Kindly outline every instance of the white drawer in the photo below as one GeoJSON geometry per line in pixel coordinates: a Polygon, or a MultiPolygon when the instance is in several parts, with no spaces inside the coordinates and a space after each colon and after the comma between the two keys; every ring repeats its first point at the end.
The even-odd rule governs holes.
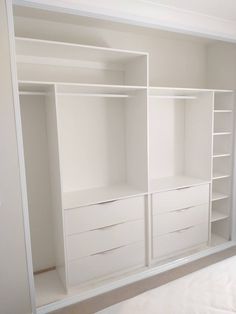
{"type": "Polygon", "coordinates": [[[195,206],[209,202],[209,186],[207,183],[206,185],[202,185],[191,187],[184,188],[163,192],[153,194],[152,201],[153,215],[155,215],[162,212],[166,212],[178,209],[195,206]]]}
{"type": "Polygon", "coordinates": [[[137,243],[123,247],[111,250],[106,252],[100,253],[87,257],[68,263],[68,280],[70,286],[74,286],[79,285],[88,281],[100,279],[105,276],[109,276],[115,274],[116,272],[120,272],[131,269],[136,267],[140,267],[145,265],[145,253],[144,242],[139,242],[141,243],[137,243]]]}
{"type": "Polygon", "coordinates": [[[143,196],[139,197],[136,197],[125,199],[88,206],[78,208],[64,211],[65,215],[65,221],[66,233],[67,235],[79,233],[112,225],[124,222],[133,220],[144,219],[145,201],[143,196]]]}
{"type": "Polygon", "coordinates": [[[177,253],[186,249],[206,243],[208,240],[208,224],[207,223],[199,225],[193,226],[185,229],[176,231],[168,234],[153,238],[153,257],[154,259],[163,257],[173,255],[177,253]]]}
{"type": "Polygon", "coordinates": [[[209,217],[209,203],[198,205],[199,206],[190,207],[183,209],[179,209],[174,211],[162,213],[155,216],[153,216],[153,236],[159,236],[171,232],[186,228],[191,226],[198,225],[204,223],[208,223],[209,217]]]}
{"type": "Polygon", "coordinates": [[[144,230],[144,220],[138,220],[136,221],[132,221],[98,229],[91,231],[74,235],[67,236],[67,252],[68,260],[70,261],[94,254],[104,251],[123,246],[137,242],[144,242],[145,231],[144,230]]]}

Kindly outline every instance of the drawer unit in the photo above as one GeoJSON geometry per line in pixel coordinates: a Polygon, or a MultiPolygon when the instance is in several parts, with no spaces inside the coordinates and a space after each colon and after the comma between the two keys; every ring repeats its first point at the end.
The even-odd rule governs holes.
{"type": "Polygon", "coordinates": [[[184,188],[163,192],[153,194],[152,201],[153,215],[158,215],[156,214],[164,212],[173,211],[179,209],[190,207],[210,202],[209,201],[209,184],[204,184],[206,185],[202,185],[184,188]]]}
{"type": "Polygon", "coordinates": [[[65,215],[65,227],[67,235],[75,234],[109,226],[112,225],[134,220],[144,219],[145,203],[144,197],[143,196],[139,197],[134,197],[115,201],[102,203],[97,204],[64,211],[65,215]]]}
{"type": "Polygon", "coordinates": [[[180,230],[176,231],[157,237],[153,237],[153,258],[156,259],[175,254],[179,251],[181,251],[206,243],[208,240],[208,223],[193,226],[180,230]]]}
{"type": "Polygon", "coordinates": [[[209,203],[200,205],[176,210],[170,212],[166,212],[153,216],[153,236],[159,236],[171,232],[186,228],[192,226],[208,222],[209,218],[209,203]]]}
{"type": "Polygon", "coordinates": [[[94,254],[112,249],[137,242],[144,242],[145,231],[144,230],[144,220],[137,220],[106,227],[104,227],[99,229],[78,234],[74,235],[67,236],[67,255],[68,261],[70,261],[94,254]]]}
{"type": "Polygon", "coordinates": [[[72,286],[80,285],[89,281],[99,279],[103,277],[112,275],[118,272],[122,272],[133,268],[145,266],[145,253],[144,242],[139,242],[126,246],[102,252],[80,259],[74,261],[68,262],[68,277],[69,285],[72,286]]]}

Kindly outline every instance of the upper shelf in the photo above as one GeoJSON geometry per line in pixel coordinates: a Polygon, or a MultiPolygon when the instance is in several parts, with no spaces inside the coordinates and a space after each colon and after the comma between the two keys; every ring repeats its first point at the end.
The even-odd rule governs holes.
{"type": "Polygon", "coordinates": [[[83,45],[72,43],[35,39],[31,38],[17,37],[15,38],[16,44],[16,51],[17,57],[19,62],[28,60],[30,63],[30,56],[32,63],[37,57],[37,61],[46,62],[46,59],[50,60],[51,63],[53,58],[54,62],[62,62],[66,60],[73,60],[75,64],[80,61],[84,61],[99,63],[109,63],[114,65],[117,64],[119,65],[127,63],[138,57],[147,56],[148,54],[144,52],[138,52],[125,50],[100,47],[83,45]]]}
{"type": "Polygon", "coordinates": [[[163,98],[167,98],[186,99],[194,99],[201,95],[205,93],[219,92],[224,93],[230,93],[234,91],[230,90],[226,90],[206,89],[186,88],[165,87],[149,87],[149,95],[150,97],[163,98]]]}
{"type": "Polygon", "coordinates": [[[106,84],[116,85],[137,86],[147,87],[147,74],[148,54],[144,52],[139,52],[117,49],[82,45],[73,43],[69,43],[28,38],[15,37],[16,47],[16,56],[18,79],[28,81],[67,83],[106,84]]]}
{"type": "Polygon", "coordinates": [[[35,94],[40,95],[46,94],[50,91],[52,86],[55,85],[56,87],[56,92],[58,95],[73,96],[86,96],[107,97],[122,98],[126,98],[132,95],[138,91],[147,91],[146,87],[140,86],[115,85],[96,84],[68,83],[45,82],[23,81],[19,81],[19,93],[22,95],[31,95],[35,94]]]}

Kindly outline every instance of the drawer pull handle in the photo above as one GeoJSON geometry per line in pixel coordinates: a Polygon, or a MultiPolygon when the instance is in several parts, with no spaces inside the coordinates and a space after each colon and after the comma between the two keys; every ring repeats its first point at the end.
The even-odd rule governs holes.
{"type": "Polygon", "coordinates": [[[103,201],[96,204],[98,205],[107,204],[116,202],[116,200],[111,200],[109,201],[103,201]]]}
{"type": "Polygon", "coordinates": [[[99,230],[104,231],[110,229],[111,229],[119,225],[123,224],[123,222],[121,223],[114,224],[107,226],[106,226],[99,228],[93,230],[99,230]]]}
{"type": "Polygon", "coordinates": [[[189,226],[191,227],[184,228],[180,230],[175,231],[172,233],[181,233],[193,228],[195,226],[189,226]]]}
{"type": "Polygon", "coordinates": [[[190,187],[181,187],[176,189],[176,190],[181,191],[182,190],[189,189],[193,186],[188,186],[190,187]]]}
{"type": "Polygon", "coordinates": [[[173,211],[176,212],[180,212],[180,213],[188,210],[192,208],[193,207],[187,207],[185,208],[180,209],[173,211]]]}
{"type": "Polygon", "coordinates": [[[111,253],[116,250],[121,248],[125,246],[121,246],[111,249],[101,252],[90,255],[92,256],[105,255],[111,253]]]}

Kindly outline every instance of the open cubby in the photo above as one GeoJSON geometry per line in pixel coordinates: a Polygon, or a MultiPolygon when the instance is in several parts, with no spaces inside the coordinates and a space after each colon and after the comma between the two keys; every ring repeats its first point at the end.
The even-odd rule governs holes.
{"type": "Polygon", "coordinates": [[[214,246],[225,243],[225,242],[229,241],[230,237],[230,233],[231,229],[230,224],[230,220],[228,219],[223,219],[225,220],[216,221],[212,223],[211,230],[212,234],[211,235],[211,246],[214,246]]]}
{"type": "Polygon", "coordinates": [[[226,155],[231,155],[232,153],[232,136],[228,135],[223,136],[223,135],[221,136],[214,136],[213,147],[213,156],[226,155]]]}
{"type": "MultiPolygon", "coordinates": [[[[28,202],[28,206],[30,225],[32,253],[33,269],[35,277],[35,284],[36,292],[43,285],[44,279],[49,285],[49,278],[51,284],[47,287],[55,294],[62,293],[66,293],[64,261],[64,254],[62,220],[62,209],[60,205],[60,187],[58,158],[56,148],[57,136],[55,132],[54,115],[55,102],[53,86],[37,86],[35,93],[25,94],[26,90],[21,94],[20,98],[21,118],[24,149],[28,202]],[[45,277],[45,269],[49,275],[45,277]]],[[[53,302],[54,298],[48,300],[47,292],[39,293],[40,298],[45,302],[44,293],[47,301],[53,302]]]]}
{"type": "Polygon", "coordinates": [[[230,211],[231,205],[231,201],[228,197],[227,199],[223,199],[216,201],[212,203],[212,209],[211,222],[214,222],[220,220],[225,219],[229,217],[231,213],[230,211]]]}
{"type": "Polygon", "coordinates": [[[232,128],[233,120],[232,112],[223,112],[217,111],[219,112],[215,112],[214,119],[214,132],[218,133],[223,132],[232,132],[232,128]]]}
{"type": "Polygon", "coordinates": [[[134,195],[147,192],[147,132],[146,91],[128,92],[126,98],[114,97],[106,97],[96,94],[92,95],[91,89],[88,94],[82,95],[78,93],[71,94],[71,87],[59,86],[57,99],[58,129],[60,141],[61,169],[62,180],[63,204],[64,208],[69,208],[115,199],[126,196],[134,195]]]}
{"type": "Polygon", "coordinates": [[[147,54],[142,53],[96,47],[63,42],[17,37],[16,40],[16,48],[18,75],[19,80],[30,81],[65,82],[95,84],[124,85],[132,85],[143,86],[147,85],[147,54]]]}
{"type": "Polygon", "coordinates": [[[203,180],[210,181],[211,145],[211,119],[213,102],[212,98],[212,94],[207,92],[203,93],[197,92],[193,90],[175,89],[164,90],[160,89],[151,89],[149,97],[149,116],[150,118],[149,125],[150,169],[150,190],[160,190],[187,186],[197,184],[203,180]]]}
{"type": "Polygon", "coordinates": [[[229,91],[227,92],[223,92],[225,93],[219,92],[215,92],[214,110],[219,111],[223,111],[225,110],[231,112],[233,109],[233,93],[229,91]]]}

